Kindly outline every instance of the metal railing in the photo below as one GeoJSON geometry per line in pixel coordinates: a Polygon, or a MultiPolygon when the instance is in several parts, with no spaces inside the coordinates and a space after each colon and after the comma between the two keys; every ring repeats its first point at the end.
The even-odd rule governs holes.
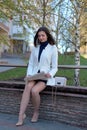
{"type": "MultiPolygon", "coordinates": [[[[87,66],[83,65],[78,66],[76,65],[58,65],[58,69],[59,68],[63,69],[61,68],[66,69],[87,69],[87,66]]],[[[0,64],[1,67],[27,67],[27,63],[26,65],[22,65],[10,64],[0,64]]]]}

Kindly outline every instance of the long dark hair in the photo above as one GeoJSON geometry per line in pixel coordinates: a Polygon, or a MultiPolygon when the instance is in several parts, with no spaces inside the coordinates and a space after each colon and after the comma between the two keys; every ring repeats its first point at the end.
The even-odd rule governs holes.
{"type": "Polygon", "coordinates": [[[47,36],[47,40],[49,44],[54,45],[55,43],[55,41],[52,35],[51,35],[49,30],[47,29],[49,28],[47,28],[43,26],[41,27],[40,27],[36,33],[35,37],[34,38],[34,45],[36,48],[37,44],[39,44],[38,38],[38,34],[40,31],[44,31],[45,32],[47,36]]]}

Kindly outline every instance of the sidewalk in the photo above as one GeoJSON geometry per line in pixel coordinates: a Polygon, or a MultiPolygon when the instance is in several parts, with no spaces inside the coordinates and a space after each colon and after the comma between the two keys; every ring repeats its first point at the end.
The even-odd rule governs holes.
{"type": "Polygon", "coordinates": [[[17,127],[15,125],[17,121],[17,117],[18,119],[17,115],[13,115],[9,114],[0,113],[0,130],[86,130],[86,128],[81,128],[77,127],[62,123],[58,122],[54,122],[46,120],[43,120],[39,119],[37,123],[31,123],[28,117],[27,117],[23,126],[17,127]]]}
{"type": "MultiPolygon", "coordinates": [[[[18,57],[8,57],[4,58],[0,58],[0,61],[5,62],[7,62],[7,66],[8,64],[15,65],[13,64],[18,65],[26,65],[26,64],[22,58],[18,57]]],[[[0,67],[0,72],[3,72],[14,68],[16,67],[0,67]]],[[[3,64],[2,63],[2,65],[3,65],[3,64]]]]}

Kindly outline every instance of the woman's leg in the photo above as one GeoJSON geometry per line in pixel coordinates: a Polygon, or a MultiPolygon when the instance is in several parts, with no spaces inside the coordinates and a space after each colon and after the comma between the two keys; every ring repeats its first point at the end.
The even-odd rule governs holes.
{"type": "Polygon", "coordinates": [[[39,93],[46,88],[46,84],[43,82],[38,82],[38,83],[34,85],[31,91],[32,95],[32,102],[34,106],[34,113],[31,121],[33,122],[37,122],[39,113],[40,99],[40,97],[39,93]]]}
{"type": "Polygon", "coordinates": [[[32,88],[35,84],[35,81],[31,81],[33,82],[30,82],[26,85],[23,93],[21,102],[20,106],[19,117],[18,124],[17,122],[16,126],[22,125],[23,123],[23,119],[25,118],[25,114],[24,114],[30,99],[30,92],[32,88]]]}

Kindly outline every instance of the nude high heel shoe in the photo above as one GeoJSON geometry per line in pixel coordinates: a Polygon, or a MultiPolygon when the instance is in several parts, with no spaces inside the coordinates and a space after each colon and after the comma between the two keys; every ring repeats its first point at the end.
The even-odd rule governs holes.
{"type": "Polygon", "coordinates": [[[18,121],[16,124],[16,126],[22,126],[24,122],[25,117],[26,119],[26,114],[24,114],[21,121],[18,121]]]}
{"type": "Polygon", "coordinates": [[[31,120],[32,123],[36,123],[38,121],[39,113],[38,112],[34,112],[33,116],[31,120]]]}

